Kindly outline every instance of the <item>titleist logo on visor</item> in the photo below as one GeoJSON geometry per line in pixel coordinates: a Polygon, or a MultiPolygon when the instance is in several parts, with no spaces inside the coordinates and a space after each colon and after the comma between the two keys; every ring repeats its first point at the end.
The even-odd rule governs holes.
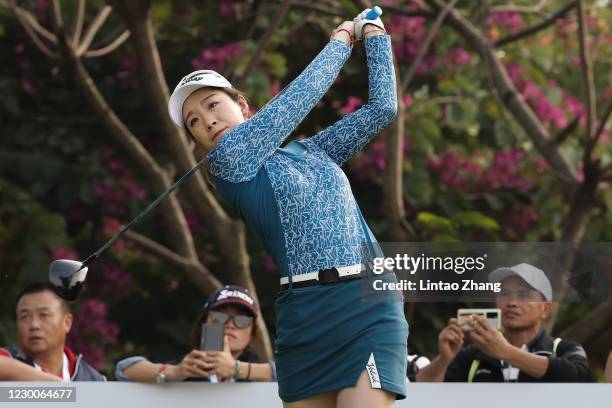
{"type": "Polygon", "coordinates": [[[203,75],[210,75],[214,76],[218,78],[222,78],[221,76],[213,72],[198,72],[194,74],[186,78],[185,78],[181,81],[181,85],[187,84],[187,83],[201,80],[203,77],[203,75]]]}
{"type": "Polygon", "coordinates": [[[228,298],[239,298],[246,301],[247,302],[252,305],[254,303],[253,299],[249,296],[239,291],[231,290],[222,290],[218,297],[216,301],[219,301],[228,298]]]}

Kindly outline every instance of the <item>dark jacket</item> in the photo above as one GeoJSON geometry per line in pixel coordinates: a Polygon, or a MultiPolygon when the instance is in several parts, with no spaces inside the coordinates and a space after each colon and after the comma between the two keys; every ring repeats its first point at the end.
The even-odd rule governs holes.
{"type": "Polygon", "coordinates": [[[582,347],[576,342],[561,339],[554,350],[554,339],[543,330],[526,345],[528,352],[549,357],[549,366],[543,377],[539,379],[531,376],[524,372],[520,371],[517,379],[513,381],[504,378],[504,369],[508,367],[501,361],[485,354],[473,345],[464,347],[450,364],[445,375],[445,382],[468,382],[469,373],[474,361],[479,361],[473,375],[473,382],[593,382],[586,353],[582,347]]]}
{"type": "MultiPolygon", "coordinates": [[[[64,351],[68,359],[69,365],[69,370],[71,377],[71,381],[106,381],[106,377],[101,374],[86,362],[85,362],[80,354],[76,356],[72,350],[69,347],[65,346],[64,351]]],[[[0,355],[9,356],[33,367],[34,367],[34,361],[23,353],[17,346],[11,346],[5,349],[0,348],[0,355]]]]}

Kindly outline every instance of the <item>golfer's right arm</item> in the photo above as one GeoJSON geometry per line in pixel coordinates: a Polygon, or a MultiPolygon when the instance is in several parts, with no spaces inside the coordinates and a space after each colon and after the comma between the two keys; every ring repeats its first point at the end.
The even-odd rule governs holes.
{"type": "Polygon", "coordinates": [[[234,183],[243,182],[254,178],[266,159],[269,158],[314,107],[332,85],[351,53],[351,47],[341,40],[332,39],[298,77],[282,92],[251,118],[227,133],[211,151],[208,155],[211,172],[215,177],[234,183]]]}

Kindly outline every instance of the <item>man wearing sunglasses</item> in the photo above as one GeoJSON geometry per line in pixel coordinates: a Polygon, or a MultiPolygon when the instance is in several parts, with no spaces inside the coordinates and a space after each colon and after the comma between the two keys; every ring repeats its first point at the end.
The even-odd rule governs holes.
{"type": "Polygon", "coordinates": [[[259,357],[249,348],[254,336],[254,322],[258,315],[257,305],[246,289],[238,286],[225,286],[211,295],[204,305],[203,309],[194,326],[191,337],[191,351],[175,364],[164,364],[154,363],[141,356],[130,357],[118,362],[114,375],[119,380],[150,382],[183,381],[276,381],[276,376],[274,363],[262,363],[259,357]],[[203,323],[223,325],[223,351],[201,351],[202,339],[202,327],[203,323]]]}

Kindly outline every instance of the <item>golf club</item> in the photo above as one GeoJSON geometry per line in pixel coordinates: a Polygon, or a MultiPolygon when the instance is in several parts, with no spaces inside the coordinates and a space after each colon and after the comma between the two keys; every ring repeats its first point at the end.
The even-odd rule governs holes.
{"type": "Polygon", "coordinates": [[[99,249],[88,257],[82,262],[64,259],[55,260],[50,264],[49,271],[49,279],[52,285],[54,285],[59,295],[66,300],[73,301],[77,298],[81,290],[87,275],[88,270],[87,266],[97,258],[106,250],[129,229],[136,224],[170,194],[185,182],[190,176],[201,168],[204,164],[206,159],[203,159],[192,168],[128,223],[124,226],[99,249]]]}

